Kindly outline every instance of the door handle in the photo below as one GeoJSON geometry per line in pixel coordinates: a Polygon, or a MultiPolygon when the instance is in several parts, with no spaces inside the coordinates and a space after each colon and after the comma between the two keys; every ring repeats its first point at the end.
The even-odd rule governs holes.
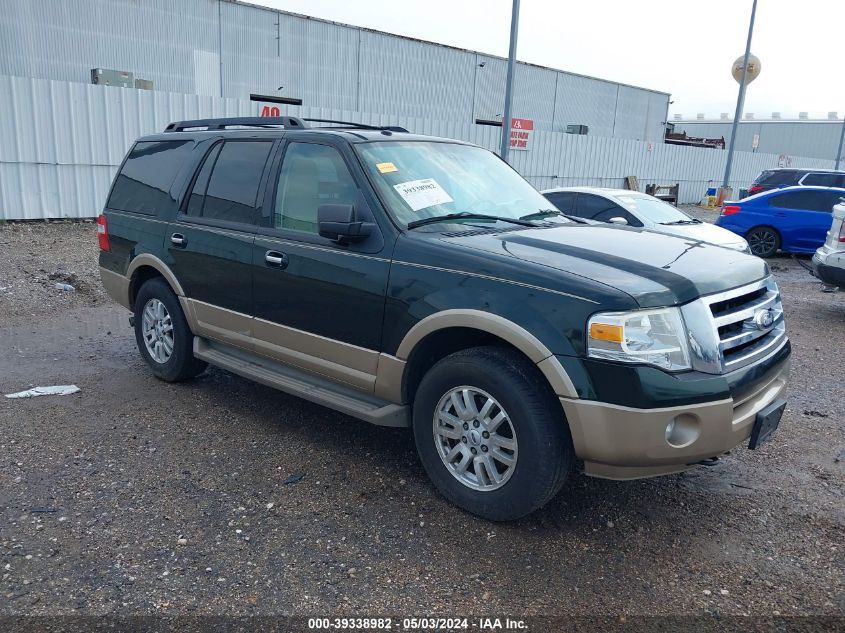
{"type": "Polygon", "coordinates": [[[187,245],[187,239],[182,234],[178,233],[173,233],[171,236],[171,243],[178,246],[183,246],[187,245]]]}
{"type": "Polygon", "coordinates": [[[268,266],[283,269],[287,268],[288,262],[288,256],[277,251],[271,251],[273,250],[265,252],[265,262],[268,266]]]}

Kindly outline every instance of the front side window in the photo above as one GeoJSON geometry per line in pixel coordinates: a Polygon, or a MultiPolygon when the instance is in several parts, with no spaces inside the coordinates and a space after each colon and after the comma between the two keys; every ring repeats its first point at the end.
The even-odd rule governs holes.
{"type": "Polygon", "coordinates": [[[573,192],[550,192],[543,195],[555,206],[555,207],[563,213],[570,214],[575,214],[575,198],[576,194],[573,192]]]}
{"type": "Polygon", "coordinates": [[[479,147],[454,143],[423,141],[392,141],[356,144],[355,148],[377,188],[398,222],[403,225],[422,219],[458,213],[477,213],[512,219],[545,211],[555,211],[554,206],[507,164],[492,153],[479,147]]]}
{"type": "Polygon", "coordinates": [[[622,216],[622,209],[615,203],[607,199],[595,195],[582,193],[578,196],[577,205],[577,215],[586,219],[598,219],[597,216],[602,215],[608,212],[622,216]]]}
{"type": "Polygon", "coordinates": [[[360,190],[337,149],[330,146],[311,143],[293,142],[286,149],[278,180],[273,218],[273,228],[287,229],[318,235],[318,207],[324,204],[354,204],[360,190]]]}
{"type": "Polygon", "coordinates": [[[246,224],[254,224],[257,220],[258,194],[266,163],[273,145],[273,141],[226,141],[211,150],[198,174],[187,208],[188,214],[207,219],[246,224]]]}
{"type": "MultiPolygon", "coordinates": [[[[696,222],[691,217],[673,205],[652,196],[642,195],[631,195],[621,196],[620,194],[620,198],[625,204],[626,208],[636,214],[636,215],[656,224],[685,224],[696,222]]],[[[641,223],[636,226],[642,226],[641,223]]]]}

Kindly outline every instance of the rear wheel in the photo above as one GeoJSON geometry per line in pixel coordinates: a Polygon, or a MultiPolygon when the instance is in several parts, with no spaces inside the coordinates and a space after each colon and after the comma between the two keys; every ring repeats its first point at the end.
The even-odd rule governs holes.
{"type": "Polygon", "coordinates": [[[193,335],[188,326],[177,297],[163,278],[153,278],[143,284],[136,297],[134,313],[136,342],[140,352],[157,377],[168,382],[174,382],[191,378],[201,373],[206,367],[206,363],[192,356],[193,335]]]}
{"type": "Polygon", "coordinates": [[[453,503],[468,511],[488,519],[502,521],[517,519],[541,507],[558,492],[571,468],[574,458],[571,440],[559,402],[545,385],[545,379],[536,367],[515,351],[493,347],[481,347],[458,352],[443,359],[430,369],[422,379],[414,401],[413,427],[417,448],[426,471],[439,491],[453,503]]]}
{"type": "Polygon", "coordinates": [[[766,258],[774,256],[777,252],[781,245],[781,239],[777,230],[771,227],[761,226],[750,229],[746,235],[746,239],[753,254],[759,257],[766,258]]]}

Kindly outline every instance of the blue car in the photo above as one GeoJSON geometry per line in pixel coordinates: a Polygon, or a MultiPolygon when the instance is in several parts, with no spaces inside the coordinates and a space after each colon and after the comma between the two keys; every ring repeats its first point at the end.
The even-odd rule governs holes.
{"type": "Polygon", "coordinates": [[[845,189],[838,188],[801,186],[783,188],[754,195],[739,201],[726,201],[715,224],[745,238],[753,254],[762,257],[772,257],[778,250],[791,253],[814,253],[824,242],[831,223],[832,208],[845,197],[845,189]]]}

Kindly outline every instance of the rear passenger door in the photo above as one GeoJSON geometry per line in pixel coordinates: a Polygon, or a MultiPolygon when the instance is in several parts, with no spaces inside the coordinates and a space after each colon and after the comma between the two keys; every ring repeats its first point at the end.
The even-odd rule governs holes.
{"type": "Polygon", "coordinates": [[[250,346],[252,301],[252,251],[256,227],[262,216],[261,209],[269,168],[269,159],[276,145],[274,140],[246,138],[217,141],[209,150],[197,171],[175,221],[169,227],[166,243],[171,260],[170,266],[184,289],[188,304],[189,316],[193,317],[197,334],[243,347],[250,346]]]}
{"type": "Polygon", "coordinates": [[[794,250],[813,251],[823,243],[831,223],[832,208],[837,202],[841,194],[833,191],[815,190],[809,189],[805,191],[789,191],[769,197],[769,205],[775,219],[774,226],[781,232],[785,250],[794,250]]]}
{"type": "Polygon", "coordinates": [[[263,355],[365,390],[373,390],[380,348],[391,244],[386,244],[370,207],[378,203],[358,185],[365,182],[360,166],[341,144],[293,135],[278,160],[267,193],[268,226],[256,236],[253,256],[255,349],[263,355]],[[358,214],[375,225],[372,234],[363,242],[341,245],[319,235],[317,212],[322,204],[353,204],[358,214]]]}

